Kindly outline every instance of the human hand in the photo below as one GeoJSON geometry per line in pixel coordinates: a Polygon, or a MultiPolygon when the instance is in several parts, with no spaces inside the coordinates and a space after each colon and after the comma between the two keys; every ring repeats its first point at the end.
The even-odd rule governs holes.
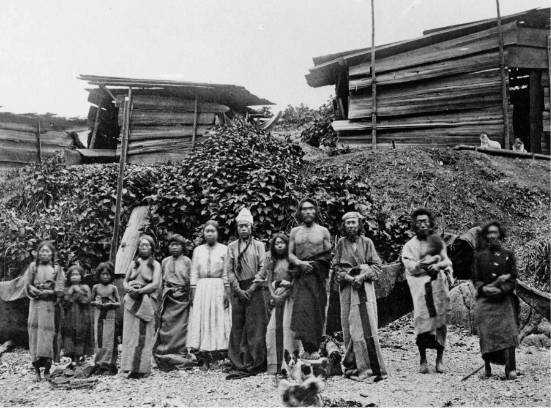
{"type": "Polygon", "coordinates": [[[499,283],[504,283],[510,279],[511,278],[511,274],[505,274],[497,277],[496,281],[499,283]]]}
{"type": "Polygon", "coordinates": [[[189,300],[190,304],[193,304],[196,289],[195,288],[191,288],[190,292],[190,296],[189,300]]]}
{"type": "Polygon", "coordinates": [[[243,302],[249,302],[250,300],[250,296],[247,291],[245,291],[237,287],[238,288],[234,288],[235,293],[240,301],[243,302]]]}
{"type": "Polygon", "coordinates": [[[229,290],[226,289],[224,292],[223,302],[224,306],[225,309],[229,308],[230,302],[229,294],[229,290]]]}
{"type": "Polygon", "coordinates": [[[313,267],[311,263],[312,262],[305,261],[301,261],[301,264],[300,262],[299,266],[302,272],[306,273],[310,273],[313,271],[313,267]]]}
{"type": "Polygon", "coordinates": [[[482,289],[484,293],[484,294],[488,296],[495,296],[500,294],[501,292],[501,290],[500,289],[493,286],[487,285],[485,287],[484,285],[482,289]]]}
{"type": "Polygon", "coordinates": [[[357,276],[353,278],[351,284],[352,282],[352,286],[357,289],[360,288],[363,284],[363,277],[359,276],[357,276]]]}
{"type": "Polygon", "coordinates": [[[29,293],[31,296],[32,297],[39,297],[42,292],[42,291],[33,286],[29,286],[29,293]]]}
{"type": "Polygon", "coordinates": [[[279,286],[283,287],[284,288],[290,288],[292,285],[293,284],[289,281],[285,280],[281,280],[279,286]]]}

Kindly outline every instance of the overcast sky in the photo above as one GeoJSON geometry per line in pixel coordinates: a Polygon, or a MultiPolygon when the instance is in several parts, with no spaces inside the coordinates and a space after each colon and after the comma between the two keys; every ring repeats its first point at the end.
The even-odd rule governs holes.
{"type": "MultiPolygon", "coordinates": [[[[79,1],[73,0],[2,0],[0,16],[0,111],[51,113],[85,116],[88,110],[86,84],[76,79],[77,74],[93,74],[174,79],[243,85],[257,95],[281,105],[304,103],[317,108],[333,91],[332,87],[313,89],[306,84],[304,76],[312,65],[312,57],[371,45],[370,0],[182,0],[178,1],[112,0],[79,1]]],[[[376,45],[419,36],[426,29],[492,17],[496,15],[495,0],[375,0],[376,45]]],[[[502,15],[548,5],[548,0],[500,0],[502,15]]]]}

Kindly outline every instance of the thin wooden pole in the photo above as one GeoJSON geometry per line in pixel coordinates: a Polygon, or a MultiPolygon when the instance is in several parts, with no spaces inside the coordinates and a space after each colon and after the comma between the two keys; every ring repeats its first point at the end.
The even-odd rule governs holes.
{"type": "Polygon", "coordinates": [[[42,162],[41,143],[41,129],[40,120],[38,120],[37,123],[37,130],[36,134],[37,140],[37,160],[40,165],[42,162]]]}
{"type": "MultiPolygon", "coordinates": [[[[549,35],[547,39],[548,53],[548,83],[549,89],[551,90],[551,40],[551,35],[549,35]]],[[[548,94],[550,106],[551,108],[551,92],[550,90],[549,95],[548,94]]]]}
{"type": "Polygon", "coordinates": [[[508,109],[508,97],[507,84],[508,82],[505,70],[504,48],[504,44],[501,20],[500,7],[499,0],[496,0],[497,17],[498,39],[499,46],[500,68],[501,81],[502,99],[502,108],[504,131],[504,149],[511,149],[510,140],[509,118],[508,109]]]}
{"type": "Polygon", "coordinates": [[[122,135],[121,146],[121,151],[119,163],[119,172],[117,181],[117,185],[114,226],[110,252],[110,261],[115,262],[116,255],[118,248],[118,244],[120,228],[120,219],[122,202],[122,198],[124,175],[127,157],[129,133],[130,133],[130,125],[132,105],[132,88],[129,86],[127,99],[124,104],[124,109],[122,135]]]}
{"type": "Polygon", "coordinates": [[[375,23],[374,0],[371,0],[371,21],[372,25],[371,42],[371,76],[372,82],[371,86],[372,94],[372,113],[371,117],[372,123],[372,145],[373,149],[377,149],[377,131],[376,127],[377,121],[377,110],[376,87],[375,58],[375,23]]]}
{"type": "Polygon", "coordinates": [[[198,117],[198,97],[196,96],[195,95],[194,112],[193,132],[192,137],[192,151],[196,150],[195,149],[195,145],[197,133],[198,117]]]}
{"type": "Polygon", "coordinates": [[[102,103],[98,104],[96,113],[95,118],[94,125],[90,141],[88,148],[94,148],[95,140],[96,142],[97,133],[99,126],[99,120],[101,108],[101,104],[102,103]]]}

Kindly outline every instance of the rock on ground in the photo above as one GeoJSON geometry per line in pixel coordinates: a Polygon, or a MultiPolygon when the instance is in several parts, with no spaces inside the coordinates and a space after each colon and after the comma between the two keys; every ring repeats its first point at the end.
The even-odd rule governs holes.
{"type": "Polygon", "coordinates": [[[450,306],[449,323],[468,330],[472,335],[477,333],[475,318],[476,296],[476,291],[472,282],[470,281],[460,283],[450,291],[450,306]]]}
{"type": "MultiPolygon", "coordinates": [[[[450,327],[445,361],[448,371],[444,374],[434,374],[434,354],[429,352],[430,374],[422,375],[418,373],[418,358],[414,342],[413,328],[410,316],[393,323],[380,331],[383,355],[389,374],[389,378],[376,384],[359,383],[339,377],[332,377],[326,383],[322,396],[327,400],[384,406],[393,405],[456,406],[460,405],[491,406],[551,406],[549,351],[532,347],[521,347],[517,352],[519,376],[515,381],[503,381],[503,367],[494,367],[495,376],[482,382],[476,374],[462,383],[461,378],[483,364],[479,354],[478,338],[470,335],[466,331],[450,327]]],[[[234,381],[226,381],[221,370],[217,369],[205,372],[199,370],[164,372],[154,370],[150,377],[140,380],[129,380],[120,375],[112,377],[99,377],[99,382],[93,390],[55,390],[47,382],[33,383],[27,350],[17,349],[13,352],[4,354],[0,360],[0,406],[54,405],[59,406],[183,406],[281,406],[281,401],[274,377],[266,374],[234,381]]]]}

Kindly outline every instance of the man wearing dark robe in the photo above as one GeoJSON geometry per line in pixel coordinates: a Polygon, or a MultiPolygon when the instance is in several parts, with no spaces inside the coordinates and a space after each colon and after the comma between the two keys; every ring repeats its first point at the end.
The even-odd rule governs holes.
{"type": "Polygon", "coordinates": [[[378,338],[377,302],[373,282],[377,280],[381,273],[381,261],[371,240],[362,234],[361,222],[362,216],[356,212],[348,212],[343,217],[344,231],[346,235],[337,242],[333,263],[335,272],[340,285],[341,322],[343,331],[344,345],[346,351],[343,363],[346,369],[345,376],[358,381],[367,380],[370,376],[374,376],[373,381],[382,380],[386,373],[378,338]]]}
{"type": "Polygon", "coordinates": [[[228,349],[228,356],[231,362],[233,370],[226,379],[235,379],[258,374],[266,369],[266,362],[267,356],[265,339],[268,320],[264,287],[254,280],[262,269],[264,264],[265,248],[263,243],[254,239],[252,235],[253,217],[249,210],[244,208],[236,218],[239,239],[230,243],[228,247],[228,254],[226,262],[226,269],[233,294],[232,299],[232,325],[228,349]]]}
{"type": "Polygon", "coordinates": [[[289,259],[294,268],[294,307],[291,322],[291,328],[295,333],[297,339],[301,341],[304,351],[300,358],[315,360],[319,358],[319,349],[325,321],[325,308],[327,300],[326,283],[330,266],[331,253],[330,234],[327,228],[323,227],[315,222],[319,212],[317,204],[313,199],[307,198],[298,203],[297,218],[301,221],[301,225],[292,229],[290,234],[289,249],[289,259]]]}

